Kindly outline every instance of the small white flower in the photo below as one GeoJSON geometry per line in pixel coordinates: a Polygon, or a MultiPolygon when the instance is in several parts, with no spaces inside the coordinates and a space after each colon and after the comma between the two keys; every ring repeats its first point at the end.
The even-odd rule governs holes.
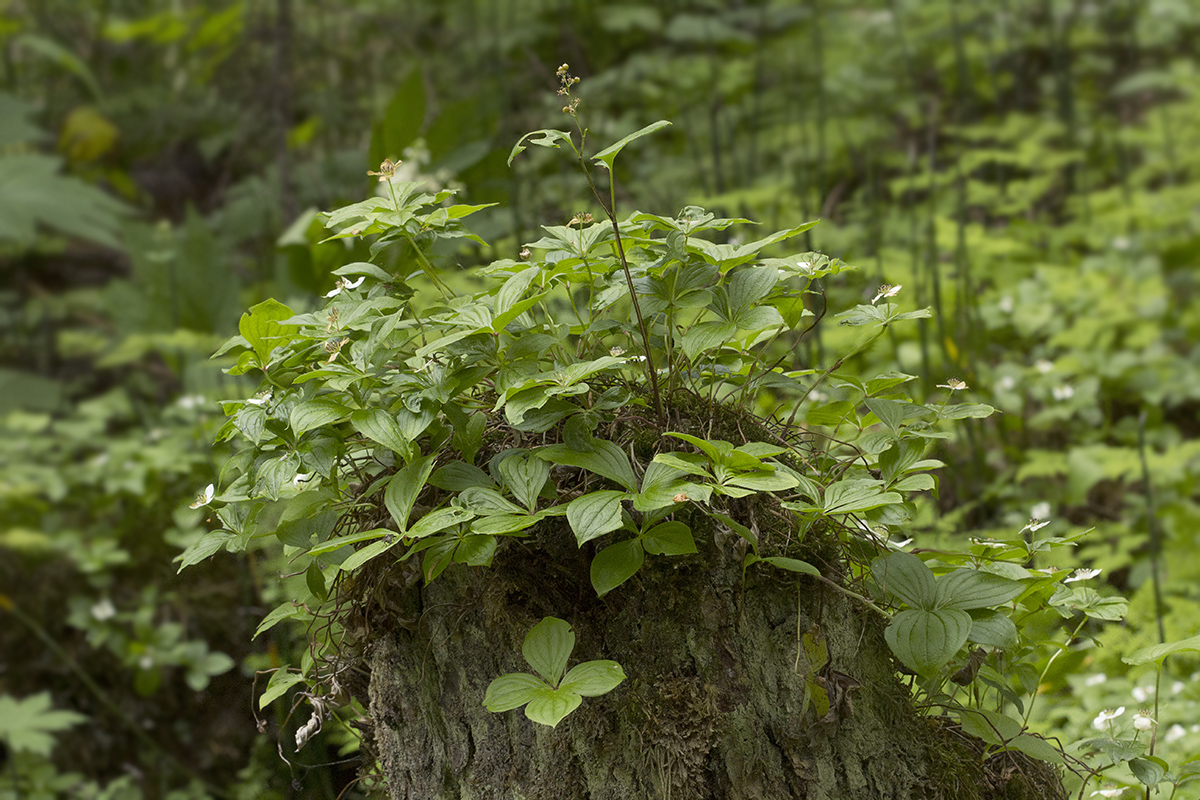
{"type": "Polygon", "coordinates": [[[945,388],[952,392],[962,390],[969,388],[965,382],[957,378],[949,378],[946,384],[937,385],[937,388],[945,388]]]}
{"type": "Polygon", "coordinates": [[[1008,543],[990,540],[976,538],[972,538],[971,540],[973,544],[987,548],[994,549],[998,549],[1008,547],[1008,543]]]}
{"type": "Polygon", "coordinates": [[[292,482],[295,487],[301,488],[312,478],[315,473],[309,472],[311,473],[297,473],[292,482]]]}
{"type": "Polygon", "coordinates": [[[178,398],[176,402],[179,407],[185,410],[192,410],[201,407],[206,404],[207,400],[205,396],[200,394],[195,394],[191,395],[184,395],[178,398]]]}
{"type": "Polygon", "coordinates": [[[1112,798],[1120,796],[1125,792],[1124,788],[1107,788],[1109,789],[1104,789],[1093,791],[1090,796],[1094,796],[1099,795],[1106,798],[1112,798]]]}
{"type": "Polygon", "coordinates": [[[247,399],[245,403],[256,406],[263,406],[271,400],[272,394],[269,390],[261,393],[252,398],[247,399]]]}
{"type": "Polygon", "coordinates": [[[808,261],[798,261],[797,266],[799,270],[805,273],[811,273],[812,269],[812,264],[808,261]]]}
{"type": "Polygon", "coordinates": [[[1087,678],[1084,683],[1088,687],[1099,685],[1105,683],[1107,679],[1107,675],[1104,673],[1098,673],[1087,678]]]}
{"type": "Polygon", "coordinates": [[[365,280],[365,276],[360,276],[357,281],[349,281],[343,277],[339,279],[334,289],[324,295],[327,298],[331,298],[336,296],[344,290],[358,288],[365,280]]]}
{"type": "Polygon", "coordinates": [[[1024,526],[1020,532],[1021,533],[1027,530],[1035,532],[1050,524],[1050,520],[1044,520],[1034,517],[1024,526]]]}
{"type": "Polygon", "coordinates": [[[1122,715],[1126,708],[1122,706],[1114,711],[1106,710],[1102,711],[1092,722],[1092,727],[1097,730],[1105,730],[1109,725],[1110,721],[1122,715]]]}
{"type": "Polygon", "coordinates": [[[1184,682],[1180,681],[1175,681],[1172,685],[1171,690],[1172,694],[1177,694],[1183,691],[1185,687],[1184,682]]]}
{"type": "Polygon", "coordinates": [[[1032,507],[1030,515],[1032,519],[1047,520],[1050,518],[1052,511],[1050,503],[1045,501],[1036,504],[1032,507]]]}
{"type": "Polygon", "coordinates": [[[1178,740],[1184,737],[1187,733],[1186,729],[1181,725],[1177,723],[1170,726],[1163,737],[1165,742],[1170,743],[1178,740]]]}
{"type": "Polygon", "coordinates": [[[1136,686],[1131,690],[1131,695],[1136,702],[1141,703],[1145,703],[1152,693],[1152,690],[1146,687],[1136,686]]]}
{"type": "Polygon", "coordinates": [[[1101,573],[1101,569],[1078,569],[1073,572],[1071,576],[1065,579],[1064,583],[1088,580],[1095,577],[1101,573]]]}
{"type": "Polygon", "coordinates": [[[140,658],[138,662],[139,667],[144,670],[150,670],[154,665],[154,659],[151,652],[145,652],[140,658]]]}
{"type": "Polygon", "coordinates": [[[615,346],[609,349],[610,356],[614,357],[618,357],[622,355],[626,352],[623,348],[615,346]]]}
{"type": "Polygon", "coordinates": [[[895,297],[902,288],[902,285],[897,285],[893,286],[888,284],[883,284],[879,287],[877,295],[872,299],[872,304],[876,303],[881,299],[895,297]]]}
{"type": "Polygon", "coordinates": [[[189,507],[192,509],[197,509],[210,503],[214,496],[214,484],[210,483],[201,493],[197,495],[194,501],[189,507]]]}
{"type": "Polygon", "coordinates": [[[1015,305],[1013,299],[1010,295],[1003,295],[998,302],[998,307],[1002,312],[1007,314],[1013,312],[1015,305]]]}
{"type": "Polygon", "coordinates": [[[1004,375],[999,380],[997,384],[998,388],[1002,391],[1012,391],[1016,386],[1016,380],[1014,376],[1010,375],[1004,375]]]}
{"type": "Polygon", "coordinates": [[[112,618],[116,615],[116,609],[110,599],[104,598],[93,605],[90,610],[91,615],[96,621],[103,622],[112,618]]]}
{"type": "Polygon", "coordinates": [[[1138,712],[1134,717],[1133,722],[1133,727],[1139,731],[1149,731],[1157,723],[1151,716],[1149,710],[1143,709],[1138,712]]]}
{"type": "Polygon", "coordinates": [[[1035,363],[1035,367],[1039,373],[1045,374],[1051,372],[1054,368],[1054,364],[1045,359],[1040,359],[1035,363]]]}
{"type": "Polygon", "coordinates": [[[1069,400],[1074,396],[1075,392],[1074,388],[1070,384],[1052,387],[1052,394],[1055,400],[1060,401],[1069,400]]]}

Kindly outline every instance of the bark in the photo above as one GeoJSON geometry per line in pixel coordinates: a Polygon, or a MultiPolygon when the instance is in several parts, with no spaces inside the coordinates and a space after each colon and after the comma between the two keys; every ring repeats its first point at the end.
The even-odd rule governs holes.
{"type": "Polygon", "coordinates": [[[426,588],[410,566],[365,574],[348,592],[357,598],[358,654],[371,677],[358,691],[374,725],[374,749],[393,798],[410,800],[598,800],[789,798],[861,800],[916,798],[1055,798],[1063,794],[1056,774],[1007,752],[981,763],[980,748],[942,721],[917,714],[882,637],[883,621],[856,601],[816,581],[756,566],[743,579],[739,555],[710,537],[697,555],[671,558],[649,556],[642,572],[601,600],[596,598],[588,580],[588,553],[579,553],[568,530],[549,530],[529,540],[508,541],[490,570],[455,566],[426,588]],[[524,636],[543,616],[559,616],[573,624],[578,640],[570,664],[601,658],[619,661],[629,678],[609,695],[588,699],[553,730],[530,722],[521,711],[493,714],[481,706],[487,684],[502,673],[531,671],[520,655],[524,636]],[[797,669],[798,635],[818,623],[828,639],[830,661],[821,674],[836,701],[828,720],[817,720],[805,697],[804,660],[797,669]]]}

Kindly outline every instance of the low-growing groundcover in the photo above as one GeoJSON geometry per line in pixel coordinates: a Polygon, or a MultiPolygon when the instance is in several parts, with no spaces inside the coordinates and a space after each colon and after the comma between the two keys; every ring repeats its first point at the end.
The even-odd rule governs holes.
{"type": "MultiPolygon", "coordinates": [[[[627,144],[668,124],[658,122],[589,157],[566,70],[559,71],[575,131],[539,130],[519,143],[573,151],[603,215],[579,213],[522,250],[478,270],[485,287],[468,293],[444,261],[470,233],[462,220],[481,209],[394,177],[395,163],[380,165],[381,194],[327,215],[333,238],[369,240],[372,261],[343,265],[322,311],[298,314],[274,299],[251,308],[222,352],[237,360],[230,372],[263,376],[257,396],[228,404],[221,439],[241,441],[211,502],[220,525],[183,554],[184,567],[221,550],[245,550],[278,540],[290,560],[293,597],[268,615],[259,631],[290,619],[309,626],[312,648],[301,663],[273,672],[261,706],[295,689],[309,719],[296,735],[297,749],[346,706],[361,703],[369,774],[394,797],[1063,797],[1059,769],[1092,770],[1027,728],[1043,652],[1064,644],[1026,639],[1025,619],[1056,613],[1074,623],[1066,642],[1076,641],[1089,621],[1119,619],[1122,603],[1067,584],[1071,571],[1027,569],[1036,554],[1072,545],[1074,537],[1039,537],[1036,521],[1007,542],[981,542],[963,552],[909,553],[899,541],[917,495],[937,489],[931,449],[955,420],[992,414],[989,406],[948,401],[967,384],[948,378],[942,400],[922,405],[907,398],[907,374],[857,375],[853,359],[892,328],[928,313],[903,310],[892,285],[835,318],[861,332],[852,349],[826,366],[795,364],[797,347],[826,316],[822,283],[848,266],[817,252],[767,256],[813,222],[754,239],[749,220],[725,218],[692,206],[673,216],[615,211],[614,160],[627,144]]],[[[1105,750],[1111,762],[1149,763],[1136,744],[1105,750]]]]}

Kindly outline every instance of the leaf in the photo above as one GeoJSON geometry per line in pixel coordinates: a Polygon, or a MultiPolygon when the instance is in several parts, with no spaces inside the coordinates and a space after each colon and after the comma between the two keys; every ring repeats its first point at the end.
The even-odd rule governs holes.
{"type": "Polygon", "coordinates": [[[403,434],[396,420],[382,408],[372,408],[370,409],[353,411],[350,416],[350,421],[355,430],[375,442],[404,457],[409,455],[411,447],[409,442],[403,434]]]}
{"type": "Polygon", "coordinates": [[[21,700],[8,695],[0,695],[0,740],[13,750],[29,752],[49,757],[55,745],[54,734],[86,721],[88,717],[72,711],[54,710],[50,693],[46,691],[21,700]]]}
{"type": "Polygon", "coordinates": [[[969,418],[985,418],[995,413],[996,408],[985,404],[969,404],[965,403],[946,407],[934,406],[928,407],[935,410],[940,418],[950,420],[969,418]]]}
{"type": "Polygon", "coordinates": [[[517,452],[502,459],[496,467],[503,482],[529,512],[535,511],[538,497],[548,479],[551,467],[550,463],[527,452],[517,452]]]}
{"type": "Polygon", "coordinates": [[[256,638],[261,634],[285,619],[296,619],[305,616],[303,608],[296,605],[290,600],[279,605],[266,615],[259,624],[252,638],[256,638]]]}
{"type": "Polygon", "coordinates": [[[445,491],[460,492],[471,487],[494,488],[495,484],[487,473],[480,468],[462,461],[453,461],[434,471],[429,479],[430,484],[445,491]]]}
{"type": "Polygon", "coordinates": [[[528,141],[529,145],[558,149],[561,142],[571,143],[570,133],[564,131],[551,129],[542,129],[524,135],[513,148],[509,156],[507,163],[511,168],[514,158],[527,148],[521,143],[528,141]],[[530,137],[541,137],[535,139],[530,137]]]}
{"type": "Polygon", "coordinates": [[[1031,757],[1044,762],[1062,765],[1066,763],[1063,754],[1058,748],[1042,737],[1027,733],[1023,733],[1008,742],[1008,747],[1026,754],[1031,757]]]}
{"type": "Polygon", "coordinates": [[[268,364],[270,353],[278,341],[297,328],[293,325],[284,325],[280,322],[296,315],[289,307],[273,299],[269,299],[253,306],[239,320],[239,332],[258,356],[260,367],[268,364]]]}
{"type": "Polygon", "coordinates": [[[289,416],[289,423],[292,429],[298,434],[302,434],[310,430],[338,423],[350,416],[352,410],[330,398],[315,398],[301,403],[293,408],[289,416]]]}
{"type": "Polygon", "coordinates": [[[591,453],[574,450],[563,444],[549,445],[541,448],[535,452],[541,458],[557,464],[585,469],[611,480],[632,492],[637,492],[637,481],[628,458],[618,445],[610,441],[602,439],[594,439],[590,444],[595,448],[591,453]]]}
{"type": "Polygon", "coordinates": [[[575,535],[579,546],[606,533],[616,530],[622,526],[622,514],[621,501],[630,495],[624,492],[609,490],[602,490],[589,493],[573,500],[567,507],[567,519],[575,535]]]}
{"type": "Polygon", "coordinates": [[[827,515],[858,513],[886,505],[902,503],[904,498],[896,492],[883,492],[879,481],[869,480],[839,480],[825,488],[823,513],[827,515]]]}
{"type": "Polygon", "coordinates": [[[497,547],[497,538],[492,535],[465,535],[454,551],[453,562],[471,566],[490,566],[497,547]]]}
{"type": "Polygon", "coordinates": [[[595,162],[603,163],[611,171],[616,157],[626,145],[635,140],[671,125],[668,120],[659,120],[632,133],[605,149],[597,153],[592,157],[595,162]]]}
{"type": "Polygon", "coordinates": [[[314,560],[309,564],[305,574],[307,586],[314,597],[323,603],[328,597],[328,591],[323,573],[320,565],[318,561],[314,560]]]}
{"type": "Polygon", "coordinates": [[[1184,652],[1200,652],[1200,634],[1186,639],[1163,643],[1137,649],[1132,653],[1122,658],[1123,662],[1132,665],[1140,665],[1154,661],[1161,665],[1164,659],[1173,654],[1184,652]]]}
{"type": "Polygon", "coordinates": [[[488,686],[483,704],[490,712],[502,712],[511,710],[526,704],[538,694],[551,688],[542,681],[529,673],[511,673],[497,677],[488,686]]]}
{"type": "Polygon", "coordinates": [[[590,572],[591,583],[600,598],[632,577],[644,564],[644,549],[639,539],[632,539],[608,546],[599,552],[592,561],[590,572]]]}
{"type": "Polygon", "coordinates": [[[532,698],[526,706],[525,713],[530,720],[550,727],[554,727],[581,704],[582,700],[581,696],[577,693],[565,690],[551,690],[547,689],[540,692],[532,698]]]}
{"type": "Polygon", "coordinates": [[[881,398],[869,397],[864,401],[869,410],[875,414],[893,433],[898,434],[903,423],[907,417],[904,406],[912,406],[913,404],[881,398]]]}
{"type": "Polygon", "coordinates": [[[424,515],[415,522],[406,533],[405,537],[410,540],[420,539],[441,531],[458,524],[471,520],[474,516],[473,512],[467,509],[452,506],[434,510],[424,515]]]}
{"type": "Polygon", "coordinates": [[[522,654],[531,667],[552,685],[557,685],[562,676],[571,653],[574,648],[576,638],[569,623],[554,617],[546,617],[534,626],[526,636],[522,649],[522,654]]]}
{"type": "Polygon", "coordinates": [[[885,631],[885,637],[894,654],[906,665],[922,675],[930,676],[952,659],[966,641],[971,628],[971,618],[965,611],[954,609],[940,609],[932,611],[915,608],[899,611],[885,631]]]}
{"type": "Polygon", "coordinates": [[[1004,714],[992,710],[975,708],[960,708],[956,711],[964,731],[992,745],[1003,746],[1021,736],[1024,726],[1020,721],[1004,714]]]}
{"type": "Polygon", "coordinates": [[[180,562],[179,571],[203,561],[237,539],[236,533],[221,529],[216,529],[205,533],[175,559],[180,562]]]}
{"type": "Polygon", "coordinates": [[[821,576],[820,570],[807,562],[793,558],[772,556],[761,558],[754,557],[754,560],[748,563],[764,563],[789,571],[819,577],[821,576]]]}
{"type": "Polygon", "coordinates": [[[560,690],[567,690],[586,697],[599,696],[611,691],[627,677],[622,668],[617,662],[609,660],[594,660],[577,665],[567,672],[560,685],[560,690]]]}
{"type": "Polygon", "coordinates": [[[970,641],[984,646],[1004,649],[1014,647],[1018,642],[1018,630],[1006,613],[995,611],[973,619],[969,637],[970,641]]]}
{"type": "Polygon", "coordinates": [[[401,540],[399,536],[385,537],[357,550],[338,565],[339,570],[348,572],[355,570],[363,564],[396,546],[401,540]]]}
{"type": "Polygon", "coordinates": [[[871,569],[872,575],[880,584],[886,592],[912,607],[920,609],[931,609],[935,607],[937,592],[936,580],[931,570],[921,559],[910,553],[901,552],[873,560],[871,569]]]}
{"type": "Polygon", "coordinates": [[[282,696],[292,687],[305,680],[301,674],[293,672],[280,668],[273,673],[264,692],[259,699],[258,706],[260,710],[264,708],[276,699],[282,696]]]}
{"type": "Polygon", "coordinates": [[[1162,782],[1169,768],[1167,762],[1160,758],[1152,756],[1132,758],[1128,763],[1129,768],[1142,784],[1152,788],[1162,782]]]}
{"type": "Polygon", "coordinates": [[[1068,618],[1076,611],[1081,611],[1089,618],[1110,621],[1119,621],[1124,617],[1128,609],[1128,601],[1120,597],[1103,597],[1093,589],[1086,587],[1077,587],[1059,586],[1048,602],[1061,615],[1068,618]]]}
{"type": "Polygon", "coordinates": [[[697,549],[691,530],[685,523],[677,521],[661,523],[640,536],[644,551],[657,555],[683,555],[696,553],[697,549]]]}
{"type": "Polygon", "coordinates": [[[317,556],[332,552],[345,546],[374,540],[395,532],[385,528],[377,528],[357,533],[340,536],[327,540],[311,548],[307,553],[311,556],[317,556]]]}
{"type": "Polygon", "coordinates": [[[432,470],[434,459],[432,454],[417,459],[397,472],[389,481],[384,496],[385,504],[402,535],[408,529],[408,519],[417,498],[426,485],[427,480],[432,470]]]}
{"type": "Polygon", "coordinates": [[[1025,588],[1024,584],[992,574],[968,569],[958,569],[938,579],[935,600],[935,605],[940,608],[971,609],[993,607],[1006,603],[1021,594],[1025,588]]]}
{"type": "Polygon", "coordinates": [[[713,320],[699,323],[691,327],[683,336],[680,343],[683,350],[688,359],[694,361],[698,356],[724,344],[732,339],[737,330],[735,325],[730,322],[713,320]]]}

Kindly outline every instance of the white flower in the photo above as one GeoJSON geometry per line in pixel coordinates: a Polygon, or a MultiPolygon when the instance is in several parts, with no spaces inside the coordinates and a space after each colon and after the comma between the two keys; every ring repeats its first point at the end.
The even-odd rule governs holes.
{"type": "Polygon", "coordinates": [[[311,473],[297,473],[292,482],[295,487],[300,488],[310,480],[315,473],[309,472],[311,473]]]}
{"type": "Polygon", "coordinates": [[[1184,682],[1180,681],[1175,681],[1172,685],[1171,690],[1172,694],[1177,694],[1183,691],[1185,687],[1184,682]]]}
{"type": "Polygon", "coordinates": [[[618,357],[622,355],[626,352],[623,348],[615,346],[609,349],[610,356],[614,357],[618,357]]]}
{"type": "Polygon", "coordinates": [[[1047,520],[1050,518],[1052,510],[1049,502],[1044,501],[1036,504],[1031,510],[1031,518],[1039,520],[1047,520]]]}
{"type": "Polygon", "coordinates": [[[186,410],[192,410],[200,407],[206,404],[206,396],[199,394],[183,395],[176,400],[178,406],[186,410]]]}
{"type": "Polygon", "coordinates": [[[1010,375],[1004,375],[999,380],[997,384],[998,388],[1002,391],[1010,391],[1014,389],[1016,385],[1016,380],[1014,376],[1010,375]]]}
{"type": "Polygon", "coordinates": [[[1141,731],[1149,731],[1157,723],[1151,716],[1148,710],[1144,709],[1139,711],[1133,720],[1133,725],[1136,730],[1141,731]]]}
{"type": "Polygon", "coordinates": [[[1102,711],[1092,722],[1092,727],[1097,730],[1104,730],[1108,727],[1110,721],[1122,715],[1126,709],[1123,705],[1114,711],[1106,710],[1102,711]]]}
{"type": "Polygon", "coordinates": [[[116,615],[116,609],[112,602],[108,598],[104,598],[91,607],[90,612],[93,618],[97,621],[102,622],[112,618],[116,615]]]}
{"type": "Polygon", "coordinates": [[[1124,793],[1124,788],[1109,788],[1107,789],[1097,790],[1092,792],[1090,796],[1094,796],[1099,795],[1106,798],[1112,798],[1120,796],[1124,793]]]}
{"type": "Polygon", "coordinates": [[[812,269],[812,264],[808,261],[798,261],[797,266],[799,270],[805,273],[811,273],[812,269]]]}
{"type": "Polygon", "coordinates": [[[194,501],[189,507],[195,509],[208,505],[212,500],[214,496],[214,484],[210,483],[201,493],[197,495],[194,501]]]}
{"type": "Polygon", "coordinates": [[[1049,361],[1045,359],[1040,359],[1035,363],[1035,367],[1039,373],[1045,374],[1048,373],[1054,369],[1054,365],[1049,361]]]}
{"type": "Polygon", "coordinates": [[[246,400],[247,404],[258,406],[263,406],[271,400],[272,394],[270,391],[266,391],[246,400]]]}
{"type": "Polygon", "coordinates": [[[140,657],[138,663],[139,667],[144,670],[150,670],[154,665],[154,661],[153,654],[148,651],[140,657]]]}
{"type": "Polygon", "coordinates": [[[1060,401],[1071,399],[1074,396],[1075,392],[1074,388],[1069,385],[1061,385],[1052,388],[1052,394],[1055,400],[1060,401]]]}
{"type": "Polygon", "coordinates": [[[1014,309],[1014,303],[1013,298],[1009,295],[1003,295],[998,302],[999,309],[1004,313],[1012,313],[1014,309]]]}
{"type": "Polygon", "coordinates": [[[957,378],[949,378],[946,384],[937,385],[937,388],[946,388],[952,392],[969,388],[965,382],[957,378]]]}
{"type": "Polygon", "coordinates": [[[1145,687],[1137,686],[1131,690],[1131,695],[1136,702],[1143,703],[1148,699],[1152,692],[1153,691],[1145,687]]]}
{"type": "Polygon", "coordinates": [[[1050,521],[1048,520],[1042,520],[1034,517],[1024,526],[1020,532],[1021,533],[1027,530],[1035,532],[1048,525],[1050,521]]]}
{"type": "Polygon", "coordinates": [[[1101,684],[1107,681],[1107,675],[1104,673],[1098,673],[1087,678],[1084,683],[1089,687],[1101,684]]]}
{"type": "Polygon", "coordinates": [[[357,281],[349,281],[343,277],[339,279],[334,289],[324,295],[327,299],[339,295],[343,290],[350,289],[357,289],[365,280],[365,276],[360,276],[357,281]]]}
{"type": "Polygon", "coordinates": [[[1071,576],[1065,579],[1064,583],[1074,582],[1083,580],[1087,580],[1095,577],[1101,573],[1101,569],[1078,569],[1073,572],[1071,576]]]}
{"type": "Polygon", "coordinates": [[[888,284],[883,284],[879,287],[877,295],[872,299],[872,304],[876,303],[881,299],[895,297],[902,288],[902,285],[897,285],[893,286],[888,284]]]}
{"type": "Polygon", "coordinates": [[[1177,723],[1170,726],[1163,737],[1165,742],[1170,743],[1184,737],[1187,733],[1186,729],[1181,725],[1177,723]]]}

